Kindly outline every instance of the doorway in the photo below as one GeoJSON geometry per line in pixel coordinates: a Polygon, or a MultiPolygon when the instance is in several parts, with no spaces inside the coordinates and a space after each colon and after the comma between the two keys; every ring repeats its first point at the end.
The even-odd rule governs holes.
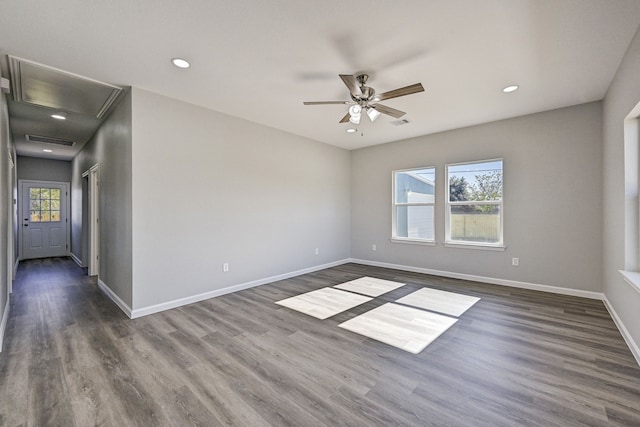
{"type": "Polygon", "coordinates": [[[88,276],[99,276],[99,264],[100,260],[99,247],[100,247],[99,240],[100,236],[99,229],[100,218],[99,209],[99,165],[96,164],[83,174],[83,193],[84,195],[85,183],[88,194],[87,203],[83,203],[83,252],[83,258],[85,254],[88,261],[85,265],[88,269],[88,276]],[[85,242],[87,250],[85,252],[85,242]]]}
{"type": "Polygon", "coordinates": [[[69,248],[70,234],[68,217],[69,207],[69,183],[61,182],[21,180],[19,182],[21,200],[19,205],[21,222],[19,229],[20,259],[24,260],[28,259],[65,256],[69,256],[69,248]]]}

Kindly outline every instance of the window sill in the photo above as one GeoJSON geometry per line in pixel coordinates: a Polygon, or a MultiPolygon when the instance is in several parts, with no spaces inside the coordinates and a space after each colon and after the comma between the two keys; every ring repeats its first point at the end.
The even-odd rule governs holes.
{"type": "Polygon", "coordinates": [[[630,271],[619,270],[619,271],[622,275],[627,283],[629,283],[636,291],[640,292],[640,272],[630,271]]]}
{"type": "Polygon", "coordinates": [[[445,242],[443,246],[447,247],[463,249],[490,250],[488,251],[505,251],[507,246],[497,245],[479,244],[467,243],[449,242],[445,242]]]}
{"type": "Polygon", "coordinates": [[[417,245],[434,246],[436,245],[435,241],[424,240],[412,239],[396,238],[392,238],[389,240],[393,243],[397,243],[408,244],[417,245]]]}

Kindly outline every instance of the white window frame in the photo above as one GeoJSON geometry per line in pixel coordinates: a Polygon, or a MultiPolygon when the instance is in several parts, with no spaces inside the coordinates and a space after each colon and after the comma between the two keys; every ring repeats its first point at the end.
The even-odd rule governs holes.
{"type": "Polygon", "coordinates": [[[619,270],[627,283],[636,291],[640,292],[640,169],[640,102],[630,112],[624,120],[624,193],[626,198],[624,217],[624,270],[619,270]]]}
{"type": "Polygon", "coordinates": [[[445,164],[445,184],[446,188],[445,211],[445,246],[448,247],[502,251],[506,249],[504,242],[504,158],[495,158],[491,159],[445,164]],[[450,176],[449,171],[450,167],[473,164],[494,162],[497,161],[502,161],[503,193],[500,201],[470,201],[450,202],[450,176]],[[499,236],[499,241],[495,243],[452,240],[450,227],[451,219],[451,207],[458,205],[495,205],[499,206],[500,215],[499,236]]]}
{"type": "Polygon", "coordinates": [[[433,169],[435,178],[437,175],[437,168],[434,166],[426,166],[420,167],[392,171],[392,234],[391,241],[397,243],[418,244],[435,246],[435,236],[436,232],[435,228],[436,204],[435,200],[437,191],[434,181],[434,199],[433,203],[397,203],[396,192],[396,177],[398,173],[429,169],[433,169]],[[397,206],[432,206],[434,215],[433,220],[433,226],[434,234],[432,239],[426,239],[403,237],[397,236],[397,206]]]}

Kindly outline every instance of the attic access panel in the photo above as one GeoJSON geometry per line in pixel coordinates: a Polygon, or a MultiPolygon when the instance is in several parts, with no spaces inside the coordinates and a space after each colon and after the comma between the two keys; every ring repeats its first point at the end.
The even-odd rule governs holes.
{"type": "Polygon", "coordinates": [[[88,115],[100,119],[105,115],[122,90],[120,87],[101,82],[15,57],[9,56],[9,61],[12,79],[14,101],[88,115]]]}

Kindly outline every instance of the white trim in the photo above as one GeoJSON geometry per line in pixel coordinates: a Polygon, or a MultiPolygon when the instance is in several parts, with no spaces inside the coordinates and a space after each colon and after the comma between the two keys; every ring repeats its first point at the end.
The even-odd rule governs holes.
{"type": "Polygon", "coordinates": [[[75,254],[71,253],[69,255],[74,262],[80,267],[82,268],[83,267],[82,262],[75,254]]]}
{"type": "Polygon", "coordinates": [[[433,240],[425,240],[417,239],[405,238],[393,237],[389,240],[393,243],[410,244],[415,245],[436,246],[436,242],[433,240]]]}
{"type": "Polygon", "coordinates": [[[640,365],[640,348],[637,343],[636,344],[631,335],[618,315],[612,305],[607,298],[606,295],[603,295],[603,301],[606,308],[609,312],[613,320],[625,341],[639,365],[640,365]]]}
{"type": "Polygon", "coordinates": [[[88,276],[94,276],[99,275],[99,269],[100,261],[99,256],[100,250],[100,214],[99,191],[99,162],[90,168],[87,172],[88,176],[88,194],[89,198],[88,209],[89,211],[87,216],[89,225],[88,232],[88,276]]]}
{"type": "Polygon", "coordinates": [[[7,300],[2,320],[0,323],[0,352],[2,352],[3,347],[4,335],[9,316],[10,306],[10,301],[8,298],[7,300]]]}
{"type": "Polygon", "coordinates": [[[462,249],[485,250],[494,251],[505,251],[507,246],[499,245],[483,244],[479,243],[475,244],[470,242],[458,243],[454,241],[448,241],[443,243],[445,247],[455,248],[462,249]]]}
{"type": "Polygon", "coordinates": [[[129,318],[133,318],[132,316],[132,312],[131,308],[100,279],[98,279],[98,285],[102,292],[106,294],[129,318]]]}
{"type": "Polygon", "coordinates": [[[13,275],[12,279],[15,279],[16,274],[19,266],[20,260],[19,258],[16,258],[16,260],[14,264],[13,275]]]}
{"type": "Polygon", "coordinates": [[[351,262],[366,265],[420,273],[459,279],[507,286],[512,287],[553,293],[587,298],[601,300],[603,299],[603,294],[598,292],[587,291],[561,287],[524,282],[481,276],[430,269],[425,268],[401,265],[358,259],[351,259],[351,262]]]}
{"type": "Polygon", "coordinates": [[[301,275],[310,273],[344,264],[349,263],[351,259],[345,259],[304,269],[282,274],[219,289],[155,305],[134,309],[129,316],[133,319],[171,309],[231,293],[251,288],[301,275]]]}
{"type": "Polygon", "coordinates": [[[633,288],[637,291],[640,292],[640,272],[628,271],[623,270],[619,270],[619,271],[622,275],[627,283],[633,288]]]}

